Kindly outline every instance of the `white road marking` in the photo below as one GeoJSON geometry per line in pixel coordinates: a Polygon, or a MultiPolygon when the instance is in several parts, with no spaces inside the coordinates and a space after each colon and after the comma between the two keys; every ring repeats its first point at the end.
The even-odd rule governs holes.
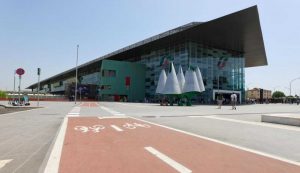
{"type": "Polygon", "coordinates": [[[254,122],[241,120],[226,118],[219,117],[213,116],[189,116],[187,117],[194,118],[204,118],[220,120],[225,121],[239,123],[252,125],[268,127],[281,129],[295,131],[300,131],[300,129],[299,127],[289,126],[285,125],[275,124],[260,122],[254,122]]]}
{"type": "Polygon", "coordinates": [[[14,112],[7,113],[3,114],[0,114],[0,116],[11,115],[21,113],[33,111],[41,109],[45,109],[48,107],[38,107],[40,108],[28,109],[30,110],[25,110],[14,112]]]}
{"type": "Polygon", "coordinates": [[[124,131],[124,130],[115,125],[111,125],[111,127],[115,129],[115,130],[120,132],[123,131],[124,131]]]}
{"type": "Polygon", "coordinates": [[[144,147],[145,151],[146,150],[160,159],[178,171],[178,172],[183,173],[191,173],[192,171],[169,157],[162,153],[152,147],[144,147]]]}
{"type": "Polygon", "coordinates": [[[98,119],[112,119],[125,118],[129,118],[125,116],[105,116],[103,117],[98,117],[98,119]]]}
{"type": "Polygon", "coordinates": [[[64,140],[65,135],[68,121],[68,118],[64,118],[64,120],[62,124],[59,132],[52,150],[48,161],[44,171],[44,173],[57,173],[59,168],[59,166],[64,140]]]}
{"type": "Polygon", "coordinates": [[[115,116],[125,116],[125,114],[119,112],[103,106],[100,106],[100,108],[114,115],[115,116]]]}
{"type": "Polygon", "coordinates": [[[225,145],[242,150],[246,151],[263,156],[278,160],[295,165],[300,166],[300,162],[295,161],[284,158],[270,154],[255,150],[239,146],[225,142],[218,140],[203,136],[181,130],[166,126],[155,123],[140,119],[134,117],[130,117],[130,118],[145,122],[151,124],[161,127],[171,130],[175,131],[192,136],[196,137],[210,141],[225,145]]]}
{"type": "Polygon", "coordinates": [[[73,112],[75,113],[71,112],[67,114],[72,115],[78,115],[80,113],[73,112]]]}
{"type": "Polygon", "coordinates": [[[75,117],[79,116],[81,108],[79,107],[75,107],[66,115],[69,117],[75,117]]]}
{"type": "Polygon", "coordinates": [[[0,160],[0,170],[2,168],[7,164],[13,160],[14,159],[8,159],[6,160],[0,160]]]}

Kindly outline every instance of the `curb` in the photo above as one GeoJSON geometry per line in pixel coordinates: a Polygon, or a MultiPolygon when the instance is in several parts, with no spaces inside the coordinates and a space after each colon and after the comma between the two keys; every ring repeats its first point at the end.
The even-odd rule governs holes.
{"type": "Polygon", "coordinates": [[[50,146],[42,163],[39,169],[38,173],[54,173],[58,172],[59,168],[60,159],[61,155],[62,147],[64,140],[65,134],[67,127],[68,117],[64,117],[64,118],[55,136],[50,146]],[[60,137],[61,138],[63,137],[62,141],[60,141],[60,137]]]}

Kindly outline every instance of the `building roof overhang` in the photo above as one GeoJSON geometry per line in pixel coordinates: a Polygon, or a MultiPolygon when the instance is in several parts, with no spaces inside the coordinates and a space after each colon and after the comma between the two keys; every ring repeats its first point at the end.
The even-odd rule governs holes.
{"type": "MultiPolygon", "coordinates": [[[[104,59],[121,60],[134,57],[138,57],[144,53],[157,48],[165,47],[169,45],[187,40],[198,42],[213,47],[242,53],[245,58],[245,67],[250,67],[268,65],[263,39],[257,6],[254,6],[216,19],[206,22],[193,22],[162,33],[141,41],[118,50],[78,66],[79,69],[98,62],[104,59]]],[[[72,75],[77,69],[73,68],[42,81],[42,83],[46,83],[48,81],[72,75]]],[[[38,84],[34,84],[26,88],[34,88],[38,84]]]]}

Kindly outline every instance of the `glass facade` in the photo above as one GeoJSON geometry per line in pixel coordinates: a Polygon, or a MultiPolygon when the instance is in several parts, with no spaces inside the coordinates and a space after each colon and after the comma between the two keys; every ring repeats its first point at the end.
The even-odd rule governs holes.
{"type": "Polygon", "coordinates": [[[195,99],[197,102],[208,103],[212,103],[214,97],[213,93],[217,91],[221,92],[224,91],[239,91],[241,94],[241,98],[244,98],[244,82],[245,75],[244,70],[245,64],[245,60],[242,53],[234,51],[218,49],[213,47],[190,41],[186,41],[186,42],[167,47],[167,48],[152,51],[148,54],[141,55],[140,63],[145,64],[147,68],[146,71],[146,97],[150,99],[155,99],[155,92],[161,70],[164,68],[168,71],[168,66],[165,60],[173,62],[177,73],[180,64],[185,72],[189,66],[194,67],[198,66],[202,74],[206,91],[202,93],[195,99]]]}

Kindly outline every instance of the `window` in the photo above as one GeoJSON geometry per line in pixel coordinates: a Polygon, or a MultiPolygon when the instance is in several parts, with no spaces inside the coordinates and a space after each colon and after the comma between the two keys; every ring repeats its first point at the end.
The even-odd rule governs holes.
{"type": "Polygon", "coordinates": [[[101,90],[110,90],[111,89],[111,85],[102,85],[101,88],[101,90]]]}
{"type": "Polygon", "coordinates": [[[106,69],[102,70],[102,76],[105,77],[116,77],[116,71],[114,70],[104,70],[106,69]]]}

